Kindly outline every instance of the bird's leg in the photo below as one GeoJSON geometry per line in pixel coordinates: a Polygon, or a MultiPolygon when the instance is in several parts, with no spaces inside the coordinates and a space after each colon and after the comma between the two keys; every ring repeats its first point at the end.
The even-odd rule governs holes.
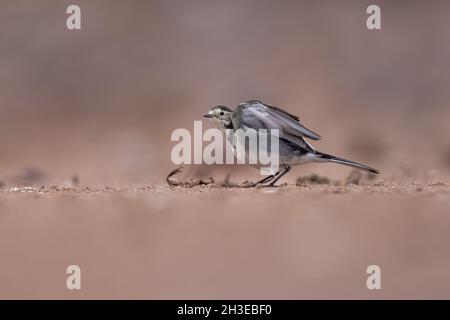
{"type": "Polygon", "coordinates": [[[291,170],[291,166],[289,165],[285,165],[284,168],[285,170],[278,175],[270,184],[264,186],[267,187],[274,187],[276,182],[287,173],[291,170]]]}
{"type": "Polygon", "coordinates": [[[254,183],[249,184],[244,187],[254,187],[258,185],[263,183],[268,182],[275,178],[280,172],[279,171],[274,174],[268,176],[254,183]]]}
{"type": "Polygon", "coordinates": [[[268,176],[260,180],[255,183],[254,184],[255,187],[256,185],[271,181],[271,180],[275,178],[275,176],[279,174],[279,172],[275,172],[277,173],[268,176]]]}

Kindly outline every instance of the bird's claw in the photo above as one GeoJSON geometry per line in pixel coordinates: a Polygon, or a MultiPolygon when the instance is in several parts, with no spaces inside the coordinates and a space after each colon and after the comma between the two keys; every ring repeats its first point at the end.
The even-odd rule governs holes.
{"type": "Polygon", "coordinates": [[[287,186],[287,182],[283,183],[276,185],[276,184],[272,182],[272,183],[265,184],[261,184],[256,187],[259,188],[278,188],[282,187],[287,186]]]}
{"type": "Polygon", "coordinates": [[[248,181],[247,180],[243,182],[240,186],[243,188],[252,188],[256,186],[258,184],[250,181],[248,181]]]}
{"type": "Polygon", "coordinates": [[[269,184],[261,184],[255,187],[260,188],[277,188],[281,187],[281,185],[269,184]]]}

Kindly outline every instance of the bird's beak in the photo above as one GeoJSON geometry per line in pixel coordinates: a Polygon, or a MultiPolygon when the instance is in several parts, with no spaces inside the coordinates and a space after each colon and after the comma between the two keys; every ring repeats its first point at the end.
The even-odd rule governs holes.
{"type": "Polygon", "coordinates": [[[205,114],[204,116],[203,114],[203,117],[208,118],[213,118],[213,115],[209,114],[205,114]]]}

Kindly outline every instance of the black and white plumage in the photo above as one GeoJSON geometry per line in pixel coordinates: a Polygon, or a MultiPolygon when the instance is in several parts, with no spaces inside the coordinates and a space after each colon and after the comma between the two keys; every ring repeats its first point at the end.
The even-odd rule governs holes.
{"type": "Polygon", "coordinates": [[[334,156],[317,151],[305,138],[316,140],[322,139],[318,134],[312,131],[301,124],[298,117],[277,107],[269,105],[257,100],[251,100],[246,102],[239,104],[234,111],[227,107],[221,105],[211,108],[209,112],[204,116],[213,120],[219,124],[219,128],[224,131],[227,129],[244,129],[242,130],[252,129],[256,130],[263,129],[278,129],[279,133],[279,162],[285,171],[275,173],[257,183],[272,181],[268,186],[271,186],[290,170],[291,166],[312,162],[333,162],[365,170],[374,173],[379,173],[379,171],[363,164],[334,156]]]}

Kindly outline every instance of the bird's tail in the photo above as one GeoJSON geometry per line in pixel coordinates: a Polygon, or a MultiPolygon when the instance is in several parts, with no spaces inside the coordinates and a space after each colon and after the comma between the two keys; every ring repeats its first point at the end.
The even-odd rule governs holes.
{"type": "Polygon", "coordinates": [[[345,165],[365,170],[374,173],[379,174],[380,172],[379,170],[375,169],[363,164],[353,161],[341,158],[335,156],[320,152],[316,151],[315,154],[318,158],[319,159],[324,161],[328,161],[345,165]]]}

